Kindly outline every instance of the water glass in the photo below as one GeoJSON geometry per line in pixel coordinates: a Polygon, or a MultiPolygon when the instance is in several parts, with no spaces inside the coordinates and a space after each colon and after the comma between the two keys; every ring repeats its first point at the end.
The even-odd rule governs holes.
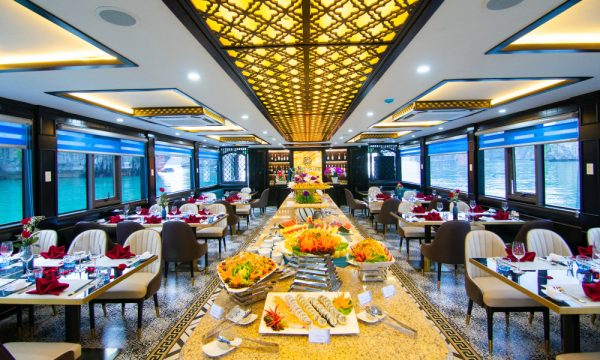
{"type": "Polygon", "coordinates": [[[128,215],[130,210],[130,206],[129,205],[125,205],[124,208],[124,216],[127,216],[128,215]]]}
{"type": "Polygon", "coordinates": [[[0,244],[0,255],[7,258],[12,255],[14,250],[13,247],[13,242],[11,241],[5,241],[0,244]]]}
{"type": "Polygon", "coordinates": [[[174,215],[176,215],[178,210],[178,207],[174,205],[171,208],[171,213],[174,215]]]}
{"type": "Polygon", "coordinates": [[[443,208],[443,203],[440,201],[438,201],[436,205],[437,210],[438,212],[442,212],[443,208]]]}
{"type": "MultiPolygon", "coordinates": [[[[525,256],[526,252],[524,243],[520,241],[514,241],[512,244],[512,252],[514,257],[520,262],[521,259],[525,256]]],[[[520,267],[518,262],[517,265],[517,270],[520,274],[520,267]]]]}
{"type": "Polygon", "coordinates": [[[471,212],[474,212],[474,210],[476,206],[476,201],[474,200],[470,200],[469,206],[471,210],[471,212]]]}
{"type": "Polygon", "coordinates": [[[65,255],[63,258],[63,269],[67,271],[73,271],[75,268],[75,258],[71,255],[65,255]]]}
{"type": "Polygon", "coordinates": [[[434,198],[437,194],[436,190],[434,190],[436,189],[432,190],[432,196],[434,196],[434,198]]]}
{"type": "Polygon", "coordinates": [[[135,211],[137,215],[140,215],[141,213],[142,207],[140,206],[136,206],[136,207],[135,211]]]}
{"type": "Polygon", "coordinates": [[[27,277],[27,281],[32,283],[36,281],[36,279],[44,277],[43,276],[43,269],[40,267],[35,267],[37,268],[34,268],[28,273],[27,277]]]}
{"type": "Polygon", "coordinates": [[[505,210],[505,213],[508,209],[508,203],[507,201],[503,201],[501,205],[501,206],[504,212],[505,210]]]}

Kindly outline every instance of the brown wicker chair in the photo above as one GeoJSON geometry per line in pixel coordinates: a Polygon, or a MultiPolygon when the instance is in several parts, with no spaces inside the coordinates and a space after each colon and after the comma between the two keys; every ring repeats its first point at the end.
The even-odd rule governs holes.
{"type": "Polygon", "coordinates": [[[364,213],[369,210],[368,209],[368,205],[366,202],[357,200],[354,197],[352,193],[349,189],[345,188],[344,190],[345,194],[346,203],[349,208],[350,213],[353,217],[354,215],[354,211],[356,210],[360,210],[364,213]]]}
{"type": "Polygon", "coordinates": [[[208,266],[208,247],[206,243],[199,243],[196,238],[196,231],[186,223],[178,221],[171,221],[164,223],[162,231],[162,251],[164,263],[164,276],[165,284],[167,281],[169,262],[189,262],[192,285],[194,285],[194,269],[196,260],[204,256],[204,260],[205,272],[207,272],[208,266]]]}
{"type": "Polygon", "coordinates": [[[454,265],[465,264],[465,252],[464,250],[465,238],[471,229],[469,222],[465,221],[449,221],[442,224],[438,229],[436,233],[436,239],[432,243],[426,244],[421,244],[421,253],[426,257],[433,261],[437,262],[437,287],[440,288],[441,282],[441,272],[442,264],[452,264],[454,265]]]}

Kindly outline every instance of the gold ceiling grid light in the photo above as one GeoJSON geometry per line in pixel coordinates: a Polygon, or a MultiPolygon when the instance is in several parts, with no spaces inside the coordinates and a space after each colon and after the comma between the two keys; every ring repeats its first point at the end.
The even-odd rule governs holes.
{"type": "Polygon", "coordinates": [[[7,71],[21,71],[59,69],[68,67],[129,66],[136,66],[132,62],[125,58],[28,0],[18,0],[14,1],[3,1],[0,5],[0,66],[0,72],[7,71]]]}
{"type": "Polygon", "coordinates": [[[251,144],[264,145],[268,145],[269,143],[261,138],[255,135],[209,135],[208,137],[223,143],[230,143],[247,145],[251,144]]]}
{"type": "Polygon", "coordinates": [[[204,22],[200,26],[206,27],[252,89],[268,113],[270,118],[286,140],[304,142],[329,140],[367,80],[379,64],[417,6],[423,0],[385,0],[381,1],[325,0],[235,0],[224,2],[213,2],[205,0],[190,0],[204,22]]]}
{"type": "Polygon", "coordinates": [[[353,137],[346,142],[353,143],[360,142],[366,140],[376,140],[397,139],[410,133],[413,131],[401,131],[397,132],[363,132],[353,137]]]}

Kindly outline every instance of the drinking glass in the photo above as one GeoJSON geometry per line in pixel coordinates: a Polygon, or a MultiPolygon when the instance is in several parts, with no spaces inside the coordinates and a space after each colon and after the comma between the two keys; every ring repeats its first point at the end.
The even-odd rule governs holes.
{"type": "Polygon", "coordinates": [[[440,201],[438,201],[436,207],[437,207],[437,211],[440,212],[442,212],[443,208],[443,203],[440,201]]]}
{"type": "Polygon", "coordinates": [[[20,253],[20,257],[22,261],[25,265],[26,271],[26,277],[30,277],[29,276],[30,271],[29,266],[26,265],[32,260],[34,255],[33,252],[29,251],[26,252],[24,248],[25,247],[22,247],[20,253]]]}
{"type": "Polygon", "coordinates": [[[474,212],[474,210],[476,206],[476,201],[474,200],[470,200],[469,206],[471,210],[471,212],[474,212]]]}
{"type": "Polygon", "coordinates": [[[124,208],[124,216],[127,216],[128,215],[130,210],[130,206],[129,205],[125,205],[124,208]]]}
{"type": "Polygon", "coordinates": [[[178,210],[178,207],[174,205],[173,205],[171,209],[171,213],[174,215],[176,215],[178,210]]]}
{"type": "Polygon", "coordinates": [[[96,267],[97,261],[98,258],[102,257],[102,252],[100,246],[92,246],[89,250],[89,257],[92,262],[94,267],[96,267]]]}
{"type": "Polygon", "coordinates": [[[520,263],[521,259],[525,256],[526,252],[524,243],[520,241],[514,241],[512,245],[512,252],[514,257],[518,260],[517,263],[517,273],[521,273],[520,268],[520,263]]]}
{"type": "Polygon", "coordinates": [[[79,272],[77,273],[83,272],[83,265],[82,263],[85,256],[85,251],[75,251],[74,254],[77,260],[77,266],[75,270],[75,272],[79,272]]]}
{"type": "Polygon", "coordinates": [[[437,194],[436,190],[434,190],[436,189],[432,190],[432,196],[434,196],[434,198],[437,194]]]}
{"type": "Polygon", "coordinates": [[[10,257],[13,253],[13,242],[11,241],[5,241],[0,244],[0,255],[1,255],[6,258],[10,257]]]}
{"type": "Polygon", "coordinates": [[[140,215],[141,213],[142,207],[140,206],[136,206],[136,207],[135,211],[137,215],[140,215]]]}
{"type": "Polygon", "coordinates": [[[508,203],[507,201],[503,201],[501,206],[504,212],[505,210],[505,213],[508,209],[508,203]]]}

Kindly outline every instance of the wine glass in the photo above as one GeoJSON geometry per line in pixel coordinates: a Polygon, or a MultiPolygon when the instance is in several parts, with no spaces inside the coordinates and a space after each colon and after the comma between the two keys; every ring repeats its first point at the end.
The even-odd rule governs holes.
{"type": "Polygon", "coordinates": [[[171,209],[171,213],[174,215],[176,215],[178,210],[178,207],[174,205],[173,205],[171,209]]]}
{"type": "Polygon", "coordinates": [[[22,247],[20,252],[19,254],[20,258],[22,261],[26,270],[25,274],[28,279],[29,275],[30,270],[28,264],[33,258],[34,255],[32,251],[25,251],[25,247],[22,247]]]}
{"type": "Polygon", "coordinates": [[[127,216],[128,215],[130,210],[130,206],[129,205],[125,205],[124,208],[124,216],[127,216]]]}
{"type": "Polygon", "coordinates": [[[92,246],[89,250],[89,257],[91,261],[92,259],[93,266],[96,267],[97,261],[98,258],[102,257],[102,252],[100,246],[92,246]]]}
{"type": "Polygon", "coordinates": [[[0,244],[0,255],[6,258],[10,257],[12,255],[13,251],[13,242],[11,241],[5,241],[0,244]]]}
{"type": "Polygon", "coordinates": [[[503,201],[501,206],[504,212],[506,212],[508,209],[508,203],[507,201],[503,201]]]}
{"type": "Polygon", "coordinates": [[[436,205],[437,211],[441,213],[443,209],[443,203],[440,201],[438,201],[436,205]]]}
{"type": "Polygon", "coordinates": [[[523,242],[519,241],[514,241],[512,245],[512,252],[514,257],[518,260],[517,263],[517,272],[515,272],[519,274],[521,273],[520,268],[520,264],[519,264],[521,260],[525,255],[526,254],[525,245],[523,242]]]}
{"type": "Polygon", "coordinates": [[[471,212],[474,212],[476,205],[476,201],[474,200],[470,200],[469,206],[471,210],[471,212]]]}
{"type": "Polygon", "coordinates": [[[432,196],[434,196],[434,198],[437,194],[437,192],[434,188],[432,191],[432,196]]]}
{"type": "Polygon", "coordinates": [[[76,268],[76,272],[79,273],[83,272],[83,265],[82,263],[85,256],[85,251],[75,251],[74,254],[78,262],[78,264],[76,268]]]}
{"type": "Polygon", "coordinates": [[[135,211],[137,215],[140,215],[141,213],[142,207],[140,206],[136,206],[136,207],[135,211]]]}

